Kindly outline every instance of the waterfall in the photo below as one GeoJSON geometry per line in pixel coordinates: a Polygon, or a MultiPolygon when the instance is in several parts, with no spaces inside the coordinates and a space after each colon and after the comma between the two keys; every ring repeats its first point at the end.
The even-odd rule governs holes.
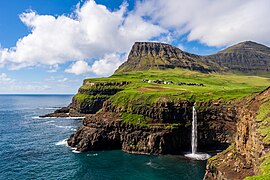
{"type": "Polygon", "coordinates": [[[196,154],[197,150],[197,113],[195,107],[195,103],[192,108],[192,135],[191,142],[192,150],[192,154],[196,154]]]}
{"type": "Polygon", "coordinates": [[[209,158],[211,156],[205,153],[197,153],[197,140],[198,142],[197,137],[197,113],[195,107],[196,103],[194,103],[194,105],[192,107],[192,123],[191,140],[191,153],[184,155],[187,157],[192,159],[201,160],[205,160],[209,158]]]}

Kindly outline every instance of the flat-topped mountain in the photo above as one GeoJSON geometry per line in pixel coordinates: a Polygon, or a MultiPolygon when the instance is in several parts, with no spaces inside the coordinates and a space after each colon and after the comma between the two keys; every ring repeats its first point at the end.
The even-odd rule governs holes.
{"type": "Polygon", "coordinates": [[[266,72],[270,71],[270,48],[266,46],[250,41],[245,41],[247,42],[242,42],[240,43],[227,48],[215,54],[205,57],[205,58],[209,60],[217,63],[221,66],[229,67],[227,68],[230,70],[251,73],[259,72],[262,71],[266,71],[266,72]]]}
{"type": "Polygon", "coordinates": [[[183,51],[176,47],[168,44],[163,43],[151,42],[137,42],[133,45],[132,49],[129,54],[127,61],[120,66],[116,71],[116,73],[121,73],[133,71],[141,71],[155,69],[166,69],[181,68],[185,69],[198,71],[203,72],[213,72],[236,71],[244,73],[255,74],[262,72],[264,73],[270,71],[270,48],[266,46],[250,41],[246,41],[232,46],[225,49],[215,54],[207,56],[201,56],[183,51]]]}
{"type": "Polygon", "coordinates": [[[128,60],[119,67],[116,73],[120,73],[132,71],[137,71],[153,69],[181,68],[203,72],[221,71],[219,70],[223,69],[215,63],[210,61],[203,61],[201,56],[185,52],[174,46],[168,44],[151,42],[136,42],[133,46],[128,56],[128,60]]]}

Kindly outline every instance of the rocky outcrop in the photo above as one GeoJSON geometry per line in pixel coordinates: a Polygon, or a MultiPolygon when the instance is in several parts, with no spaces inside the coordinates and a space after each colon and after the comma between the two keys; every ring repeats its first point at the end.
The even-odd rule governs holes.
{"type": "MultiPolygon", "coordinates": [[[[239,110],[237,128],[236,136],[235,141],[227,150],[219,154],[213,158],[208,161],[205,179],[244,179],[244,177],[250,176],[262,173],[259,167],[260,167],[265,159],[270,156],[270,142],[263,139],[268,135],[262,133],[261,128],[268,129],[270,125],[269,120],[265,121],[265,119],[269,118],[270,110],[269,111],[270,97],[270,88],[267,89],[250,100],[243,103],[243,107],[239,110]],[[265,114],[261,117],[259,117],[260,112],[265,114]],[[267,107],[262,110],[263,106],[267,107]]],[[[267,177],[270,177],[268,173],[267,177]]]]}
{"type": "Polygon", "coordinates": [[[209,61],[203,61],[201,56],[182,51],[178,48],[168,44],[151,42],[136,42],[133,46],[131,51],[126,62],[121,65],[115,73],[121,73],[125,72],[134,71],[154,69],[180,68],[181,68],[203,72],[207,72],[220,71],[222,70],[221,66],[220,66],[213,62],[209,61]]]}

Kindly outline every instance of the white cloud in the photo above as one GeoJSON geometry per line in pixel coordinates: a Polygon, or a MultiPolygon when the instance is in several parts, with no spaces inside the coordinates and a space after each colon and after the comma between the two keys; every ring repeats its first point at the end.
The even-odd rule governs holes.
{"type": "Polygon", "coordinates": [[[43,92],[49,89],[51,88],[47,85],[42,84],[38,83],[27,83],[21,82],[11,78],[5,73],[1,73],[0,76],[0,92],[4,93],[25,92],[23,93],[39,92],[43,92]]]}
{"type": "MultiPolygon", "coordinates": [[[[127,54],[132,45],[135,41],[144,41],[155,40],[170,43],[174,42],[183,35],[187,35],[187,41],[197,40],[210,46],[224,46],[236,43],[240,41],[251,40],[270,45],[269,35],[270,31],[270,11],[268,10],[270,6],[270,1],[266,0],[221,0],[217,1],[209,0],[183,0],[179,1],[171,0],[156,0],[138,1],[136,8],[132,11],[128,11],[125,2],[118,10],[112,11],[108,10],[105,6],[97,4],[94,0],[89,0],[82,4],[78,4],[76,10],[69,15],[51,16],[53,15],[40,15],[33,11],[24,13],[20,15],[21,21],[29,28],[30,32],[28,35],[18,40],[15,47],[7,48],[0,47],[0,67],[6,66],[12,69],[17,69],[34,66],[44,66],[48,67],[48,72],[54,72],[58,71],[61,64],[75,62],[66,72],[77,74],[83,74],[91,72],[103,76],[112,74],[115,69],[125,60],[117,54],[127,54]],[[94,64],[90,67],[88,64],[94,64]]],[[[181,47],[181,43],[177,42],[178,46],[181,47]]]]}
{"type": "Polygon", "coordinates": [[[9,77],[8,76],[6,73],[1,73],[0,76],[0,85],[3,84],[9,84],[14,82],[16,80],[14,80],[9,77]]]}
{"type": "Polygon", "coordinates": [[[197,40],[210,46],[222,46],[237,43],[240,41],[251,40],[270,45],[269,32],[270,34],[270,18],[269,20],[270,13],[269,9],[270,5],[270,0],[221,0],[217,1],[209,0],[183,0],[179,1],[171,0],[149,0],[147,1],[143,1],[138,4],[136,13],[142,16],[148,16],[152,22],[158,24],[164,28],[174,30],[178,35],[188,34],[188,41],[197,40]]]}
{"type": "Polygon", "coordinates": [[[9,92],[15,91],[16,92],[27,92],[25,93],[32,92],[42,92],[51,88],[47,85],[33,85],[29,84],[17,85],[13,84],[15,85],[11,85],[9,88],[10,91],[9,92]]]}
{"type": "Polygon", "coordinates": [[[126,58],[126,56],[122,56],[118,54],[107,54],[109,55],[105,55],[104,58],[101,59],[97,61],[95,61],[91,68],[91,71],[98,75],[104,76],[108,76],[113,74],[116,69],[121,65],[126,58]]]}
{"type": "Polygon", "coordinates": [[[65,72],[70,73],[72,73],[78,75],[87,73],[91,71],[91,67],[89,66],[87,62],[81,60],[79,61],[78,61],[71,66],[70,68],[65,70],[65,72]]]}
{"type": "Polygon", "coordinates": [[[57,72],[60,68],[58,64],[54,64],[56,65],[49,66],[49,70],[47,70],[47,72],[52,73],[57,72]]]}
{"type": "Polygon", "coordinates": [[[163,28],[145,21],[133,12],[128,12],[125,4],[121,6],[119,10],[113,11],[109,11],[105,6],[96,4],[94,0],[90,0],[81,5],[83,6],[78,5],[76,10],[69,16],[63,15],[56,17],[49,15],[40,15],[35,12],[29,12],[21,14],[20,17],[21,21],[31,30],[30,34],[18,40],[15,47],[9,48],[4,48],[0,49],[0,64],[5,64],[11,69],[19,69],[25,67],[40,65],[47,65],[51,67],[49,71],[53,72],[57,70],[57,68],[52,68],[60,64],[72,61],[82,62],[79,60],[101,59],[104,54],[117,53],[126,53],[130,48],[134,41],[150,40],[150,39],[158,36],[162,33],[166,32],[163,28]]]}

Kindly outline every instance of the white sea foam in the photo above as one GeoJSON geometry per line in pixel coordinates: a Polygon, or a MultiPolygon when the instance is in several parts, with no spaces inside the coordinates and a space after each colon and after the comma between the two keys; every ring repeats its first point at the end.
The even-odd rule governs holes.
{"type": "Polygon", "coordinates": [[[164,168],[159,166],[158,164],[154,163],[150,160],[150,161],[145,164],[151,167],[151,168],[158,169],[164,169],[164,168]]]}
{"type": "Polygon", "coordinates": [[[199,153],[193,154],[195,153],[189,153],[191,154],[186,154],[185,157],[196,160],[206,160],[211,157],[209,154],[203,153],[199,153]]]}
{"type": "Polygon", "coordinates": [[[63,117],[63,119],[72,119],[77,120],[75,119],[81,120],[79,119],[84,119],[86,117],[63,117]]]}
{"type": "Polygon", "coordinates": [[[98,154],[96,153],[94,154],[87,154],[88,157],[98,156],[98,154]]]}
{"type": "Polygon", "coordinates": [[[44,122],[45,124],[54,123],[56,121],[53,120],[48,121],[44,122]]]}
{"type": "Polygon", "coordinates": [[[56,127],[64,129],[73,129],[75,127],[73,126],[64,126],[60,125],[52,124],[53,125],[56,127]]]}
{"type": "Polygon", "coordinates": [[[37,109],[41,109],[42,111],[42,109],[49,110],[53,110],[60,109],[60,107],[42,107],[37,109]]]}
{"type": "Polygon", "coordinates": [[[33,116],[32,119],[56,119],[58,117],[43,117],[37,116],[33,116]]]}
{"type": "Polygon", "coordinates": [[[68,144],[67,143],[67,139],[63,139],[65,140],[62,140],[54,144],[58,146],[63,145],[67,146],[68,144]]]}
{"type": "Polygon", "coordinates": [[[76,153],[77,154],[82,152],[76,150],[72,150],[73,153],[76,153]]]}

